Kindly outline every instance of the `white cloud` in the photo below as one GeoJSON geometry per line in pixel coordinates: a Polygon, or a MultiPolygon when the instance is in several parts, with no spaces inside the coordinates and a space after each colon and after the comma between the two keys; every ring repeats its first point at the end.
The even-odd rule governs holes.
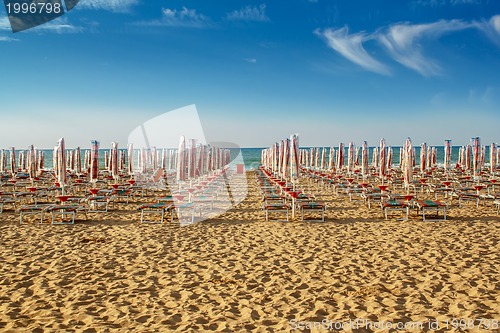
{"type": "MultiPolygon", "coordinates": [[[[63,33],[75,33],[82,32],[84,28],[75,26],[69,23],[65,17],[60,17],[53,20],[38,26],[32,28],[25,31],[26,33],[33,32],[51,32],[60,34],[63,33]]],[[[4,18],[0,18],[0,31],[2,30],[11,31],[10,23],[7,17],[2,17],[4,18]]],[[[7,37],[0,37],[0,41],[17,41],[18,39],[7,37]]]]}
{"type": "Polygon", "coordinates": [[[364,42],[372,37],[363,33],[349,34],[347,26],[336,30],[328,29],[321,31],[319,29],[315,31],[315,34],[319,35],[327,42],[328,46],[349,60],[357,64],[367,70],[377,73],[386,75],[390,74],[389,69],[383,64],[375,59],[367,53],[363,46],[363,42],[364,42]]]}
{"type": "Polygon", "coordinates": [[[138,4],[140,0],[80,0],[76,8],[85,9],[102,10],[106,10],[116,12],[126,12],[130,10],[133,6],[138,4]]]}
{"type": "Polygon", "coordinates": [[[17,39],[5,36],[0,36],[0,42],[4,42],[19,41],[19,39],[17,39]]]}
{"type": "Polygon", "coordinates": [[[239,10],[236,10],[227,14],[227,19],[232,20],[251,21],[255,21],[264,22],[269,20],[265,12],[266,6],[265,4],[260,4],[262,5],[258,6],[250,7],[252,6],[247,6],[239,10]]]}
{"type": "Polygon", "coordinates": [[[251,63],[256,63],[257,61],[257,59],[253,58],[244,58],[245,61],[251,63]]]}
{"type": "Polygon", "coordinates": [[[451,32],[465,29],[472,26],[459,20],[446,21],[445,19],[437,22],[428,24],[420,24],[414,25],[407,23],[396,24],[391,26],[385,31],[378,34],[377,38],[386,49],[392,58],[404,66],[416,71],[424,76],[429,76],[438,75],[441,71],[440,66],[432,60],[425,58],[422,53],[420,41],[424,39],[437,39],[442,35],[451,32]]]}
{"type": "Polygon", "coordinates": [[[46,23],[30,29],[25,31],[30,32],[51,32],[60,34],[65,33],[75,33],[82,32],[84,29],[81,27],[75,26],[69,23],[66,17],[60,17],[46,23]]]}
{"type": "Polygon", "coordinates": [[[11,27],[9,22],[8,17],[0,17],[0,30],[4,30],[11,31],[11,27]]]}
{"type": "Polygon", "coordinates": [[[200,28],[205,27],[210,25],[210,19],[205,15],[196,13],[196,10],[184,7],[180,10],[165,8],[162,9],[162,15],[161,19],[154,20],[148,21],[142,21],[137,23],[138,25],[155,26],[187,27],[200,28]]]}
{"type": "Polygon", "coordinates": [[[495,15],[488,21],[475,22],[473,23],[475,27],[481,31],[491,40],[497,44],[500,45],[500,15],[495,15]]]}

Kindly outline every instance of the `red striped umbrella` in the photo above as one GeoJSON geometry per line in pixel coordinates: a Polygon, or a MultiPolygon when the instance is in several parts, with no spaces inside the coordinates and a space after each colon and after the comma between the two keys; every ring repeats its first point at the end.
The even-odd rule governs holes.
{"type": "Polygon", "coordinates": [[[334,172],[335,170],[335,151],[333,147],[330,147],[329,162],[329,168],[328,168],[330,172],[334,172]]]}
{"type": "Polygon", "coordinates": [[[472,167],[472,159],[471,146],[469,143],[465,148],[465,169],[468,171],[470,171],[472,167]]]}
{"type": "Polygon", "coordinates": [[[382,138],[380,141],[379,160],[379,175],[381,178],[383,184],[386,173],[387,153],[385,139],[382,138]]]}
{"type": "Polygon", "coordinates": [[[490,170],[491,174],[494,174],[496,169],[497,162],[497,147],[495,143],[492,143],[490,147],[490,170]]]}
{"type": "Polygon", "coordinates": [[[133,175],[134,171],[133,165],[134,159],[134,152],[133,143],[129,143],[127,148],[128,162],[128,173],[129,175],[133,175]]]}
{"type": "Polygon", "coordinates": [[[37,173],[37,160],[36,162],[37,156],[36,151],[33,145],[30,145],[28,155],[28,172],[32,181],[36,177],[37,173]]]}
{"type": "Polygon", "coordinates": [[[367,141],[363,141],[362,147],[361,158],[361,167],[363,179],[369,174],[369,150],[368,146],[367,141]]]}
{"type": "Polygon", "coordinates": [[[99,142],[95,140],[92,140],[91,143],[90,164],[90,168],[89,172],[90,176],[90,181],[95,183],[98,179],[99,169],[99,142]]]}
{"type": "Polygon", "coordinates": [[[427,168],[427,145],[426,143],[422,143],[420,149],[420,170],[422,174],[424,174],[427,168]]]}
{"type": "Polygon", "coordinates": [[[451,140],[445,140],[444,151],[444,168],[446,173],[448,173],[448,169],[450,169],[451,165],[451,159],[452,149],[451,140]]]}
{"type": "Polygon", "coordinates": [[[477,176],[479,171],[480,171],[480,155],[481,151],[480,150],[480,137],[476,137],[471,139],[472,140],[472,144],[473,164],[473,174],[475,178],[477,176]]]}
{"type": "Polygon", "coordinates": [[[5,152],[2,148],[2,150],[0,150],[0,172],[2,173],[6,171],[6,161],[5,152]]]}
{"type": "Polygon", "coordinates": [[[355,156],[355,146],[353,142],[350,142],[348,146],[348,152],[347,167],[347,171],[350,175],[351,174],[354,172],[355,156]]]}

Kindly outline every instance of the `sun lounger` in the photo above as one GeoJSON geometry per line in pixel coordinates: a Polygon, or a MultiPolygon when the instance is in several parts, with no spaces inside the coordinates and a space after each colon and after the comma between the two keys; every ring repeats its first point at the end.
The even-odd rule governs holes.
{"type": "Polygon", "coordinates": [[[39,215],[40,219],[40,224],[43,223],[44,213],[48,210],[46,209],[54,205],[52,204],[30,204],[28,205],[24,205],[19,208],[20,218],[20,224],[23,224],[23,218],[27,215],[39,215]]]}
{"type": "Polygon", "coordinates": [[[423,220],[424,221],[439,221],[446,220],[446,215],[447,209],[448,207],[446,203],[440,201],[426,200],[417,200],[416,202],[418,208],[422,214],[423,220]],[[436,219],[430,219],[426,218],[426,212],[428,216],[429,215],[428,211],[435,212],[436,219]],[[438,218],[440,212],[444,213],[443,214],[443,218],[441,219],[438,218]]]}
{"type": "Polygon", "coordinates": [[[72,204],[64,204],[59,205],[51,205],[47,207],[44,211],[52,213],[52,225],[61,224],[74,224],[75,217],[77,212],[81,212],[83,211],[86,215],[86,211],[84,206],[72,204]],[[61,221],[56,221],[56,217],[59,215],[61,217],[61,221]],[[64,219],[69,215],[69,221],[64,219]]]}
{"type": "Polygon", "coordinates": [[[494,203],[495,207],[496,205],[497,211],[497,215],[499,214],[500,210],[500,200],[495,200],[494,203]]]}
{"type": "Polygon", "coordinates": [[[173,204],[165,202],[160,202],[156,203],[144,204],[137,209],[141,211],[141,223],[163,223],[165,214],[166,212],[170,212],[171,216],[171,220],[173,220],[173,213],[172,215],[173,204]],[[160,216],[160,220],[147,220],[145,217],[146,214],[152,215],[159,214],[160,216]]]}
{"type": "Polygon", "coordinates": [[[319,221],[324,222],[325,220],[325,213],[326,205],[322,203],[314,202],[302,202],[298,203],[301,214],[302,221],[305,221],[304,216],[306,211],[307,212],[319,212],[321,215],[321,219],[309,219],[306,221],[319,221]]]}
{"type": "Polygon", "coordinates": [[[280,213],[285,212],[286,214],[286,218],[285,220],[281,220],[277,219],[273,221],[288,221],[289,219],[289,215],[290,205],[289,205],[285,203],[272,203],[270,204],[266,204],[265,203],[264,208],[266,215],[266,221],[269,221],[269,215],[271,212],[274,213],[280,213]]]}
{"type": "Polygon", "coordinates": [[[408,202],[403,200],[397,199],[393,199],[389,200],[386,200],[381,202],[381,206],[383,210],[386,221],[388,218],[388,213],[392,211],[403,211],[405,212],[405,216],[404,220],[408,220],[409,214],[409,206],[408,202]]]}

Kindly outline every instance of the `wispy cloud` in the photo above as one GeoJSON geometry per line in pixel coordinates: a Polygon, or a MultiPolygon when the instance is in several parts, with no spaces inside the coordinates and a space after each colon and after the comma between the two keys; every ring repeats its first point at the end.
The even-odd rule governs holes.
{"type": "Polygon", "coordinates": [[[212,25],[210,18],[202,14],[198,14],[195,9],[189,9],[183,6],[181,10],[165,8],[162,9],[162,17],[159,19],[147,21],[141,21],[136,23],[137,25],[156,26],[185,27],[200,28],[212,25]]]}
{"type": "Polygon", "coordinates": [[[83,31],[84,29],[81,27],[76,26],[69,23],[66,17],[60,17],[56,19],[36,27],[35,27],[25,31],[30,32],[45,32],[61,34],[64,33],[78,33],[83,31]]]}
{"type": "Polygon", "coordinates": [[[6,42],[19,41],[19,39],[17,39],[5,36],[0,36],[0,42],[6,42]]]}
{"type": "Polygon", "coordinates": [[[475,22],[474,25],[481,31],[491,40],[500,46],[500,15],[495,15],[488,21],[475,22]]]}
{"type": "Polygon", "coordinates": [[[128,12],[131,8],[139,3],[139,0],[80,0],[76,8],[83,9],[102,10],[106,10],[116,12],[128,12]]]}
{"type": "Polygon", "coordinates": [[[11,27],[9,22],[8,17],[0,17],[0,31],[3,30],[11,31],[11,27]]]}
{"type": "Polygon", "coordinates": [[[441,70],[440,66],[434,61],[427,58],[423,55],[420,41],[424,39],[436,39],[444,34],[465,29],[472,26],[459,20],[446,21],[441,19],[440,21],[428,24],[418,24],[414,25],[407,23],[396,24],[376,34],[376,37],[386,49],[391,57],[396,61],[406,67],[416,71],[424,76],[431,76],[440,74],[441,70]]]}
{"type": "Polygon", "coordinates": [[[270,20],[266,14],[266,4],[262,4],[258,6],[250,7],[252,6],[247,6],[239,10],[233,11],[227,14],[226,18],[229,20],[240,21],[250,21],[265,22],[270,20]]]}
{"type": "Polygon", "coordinates": [[[447,6],[470,5],[479,5],[483,3],[483,1],[481,0],[415,0],[411,2],[410,1],[410,6],[414,8],[417,7],[435,7],[447,6]]]}
{"type": "Polygon", "coordinates": [[[364,33],[349,34],[347,26],[336,30],[330,29],[321,30],[317,29],[315,33],[326,41],[328,46],[346,58],[367,70],[384,75],[390,74],[389,70],[386,66],[369,55],[363,46],[363,42],[372,38],[364,33]]]}
{"type": "Polygon", "coordinates": [[[256,63],[257,61],[257,59],[253,58],[244,58],[243,60],[249,63],[256,63]]]}
{"type": "MultiPolygon", "coordinates": [[[[27,30],[23,33],[33,33],[48,32],[61,34],[64,33],[75,33],[82,32],[84,29],[81,27],[76,26],[69,23],[66,17],[60,17],[56,19],[35,27],[27,30]]],[[[8,17],[4,17],[0,19],[0,30],[11,31],[11,26],[8,17]]],[[[0,37],[0,41],[17,41],[18,39],[7,37],[0,37]]]]}

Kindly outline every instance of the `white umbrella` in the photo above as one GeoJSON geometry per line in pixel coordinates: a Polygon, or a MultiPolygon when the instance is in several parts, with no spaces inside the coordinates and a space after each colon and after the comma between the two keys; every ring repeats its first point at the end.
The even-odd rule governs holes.
{"type": "Polygon", "coordinates": [[[180,138],[179,145],[177,153],[177,176],[176,178],[178,182],[184,181],[186,178],[186,171],[185,156],[184,158],[185,152],[185,138],[186,137],[182,136],[180,138]]]}
{"type": "Polygon", "coordinates": [[[62,193],[64,196],[65,190],[65,186],[67,181],[66,166],[66,158],[65,143],[64,138],[62,138],[58,140],[57,151],[57,163],[56,176],[59,183],[62,189],[62,193]]]}
{"type": "Polygon", "coordinates": [[[404,182],[406,185],[408,193],[409,193],[410,185],[411,184],[413,180],[412,176],[413,172],[413,159],[414,153],[412,145],[411,140],[409,137],[406,141],[404,148],[404,156],[403,161],[404,167],[403,174],[404,178],[404,182]]]}
{"type": "Polygon", "coordinates": [[[113,142],[111,143],[110,162],[110,170],[115,182],[117,182],[119,177],[119,170],[118,149],[118,142],[113,142]]]}
{"type": "Polygon", "coordinates": [[[128,158],[128,173],[129,175],[133,175],[134,171],[133,165],[134,157],[134,152],[133,143],[129,143],[127,148],[128,148],[127,152],[128,158]]]}

